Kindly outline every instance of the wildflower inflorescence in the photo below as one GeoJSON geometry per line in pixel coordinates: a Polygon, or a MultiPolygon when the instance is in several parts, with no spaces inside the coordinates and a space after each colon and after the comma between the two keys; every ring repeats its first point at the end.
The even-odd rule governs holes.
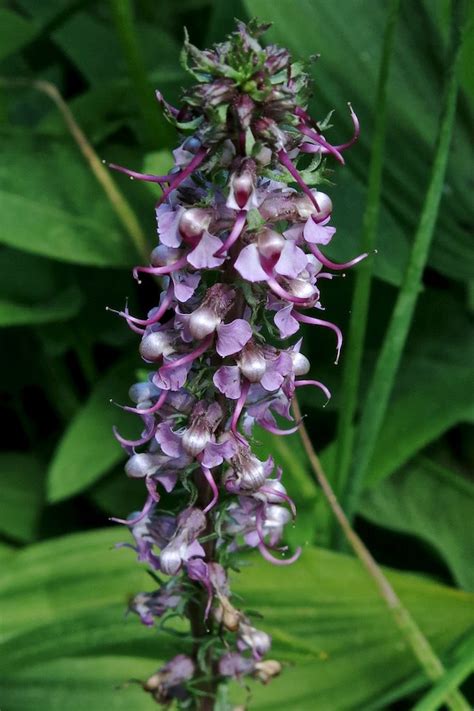
{"type": "Polygon", "coordinates": [[[124,408],[143,419],[143,433],[135,442],[115,434],[129,456],[126,475],[143,480],[148,494],[142,510],[121,521],[130,529],[138,559],[149,565],[159,586],[155,591],[138,593],[129,606],[149,627],[173,613],[190,619],[194,646],[189,655],[179,654],[143,684],[159,703],[177,702],[186,709],[212,698],[219,683],[251,676],[265,683],[281,671],[280,662],[266,658],[272,642],[266,633],[254,627],[248,616],[234,605],[227,574],[241,550],[255,547],[271,563],[288,566],[299,558],[300,548],[290,555],[281,544],[285,525],[295,516],[295,509],[271,457],[262,462],[252,451],[251,442],[255,424],[279,436],[298,429],[289,409],[296,389],[304,385],[316,386],[329,398],[331,394],[321,382],[306,378],[311,365],[301,351],[302,339],[287,345],[303,323],[329,328],[335,333],[337,362],[343,338],[337,325],[309,314],[320,307],[319,288],[321,280],[333,278],[330,271],[347,268],[363,258],[364,254],[346,264],[334,264],[322,251],[336,232],[330,224],[332,205],[330,197],[315,188],[324,181],[324,164],[328,155],[343,164],[342,152],[357,139],[359,126],[351,107],[354,135],[345,145],[333,146],[324,137],[328,122],[317,123],[308,116],[309,80],[301,63],[291,61],[288,51],[272,45],[263,48],[258,39],[267,26],[239,23],[236,32],[212,50],[200,51],[186,40],[182,58],[196,83],[184,93],[180,110],[156,94],[166,116],[185,137],[174,153],[175,165],[166,176],[144,175],[116,165],[111,166],[135,179],[156,182],[163,191],[156,208],[159,241],[151,253],[150,266],[137,266],[133,274],[139,282],[144,274],[162,278],[163,289],[158,305],[142,320],[125,311],[119,312],[140,338],[140,355],[152,367],[147,380],[131,386],[130,397],[135,406],[124,408]],[[163,492],[169,493],[170,511],[159,507],[163,492]]]}

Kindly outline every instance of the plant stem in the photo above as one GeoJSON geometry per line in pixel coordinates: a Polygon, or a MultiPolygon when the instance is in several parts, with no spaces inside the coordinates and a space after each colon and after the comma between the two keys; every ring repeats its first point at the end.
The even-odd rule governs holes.
{"type": "Polygon", "coordinates": [[[388,12],[382,47],[382,53],[378,77],[375,104],[376,108],[368,182],[367,199],[362,226],[361,252],[368,252],[369,256],[357,269],[351,309],[351,315],[347,339],[347,348],[342,377],[341,399],[344,404],[339,413],[337,432],[337,446],[335,466],[332,481],[337,494],[341,495],[346,488],[352,455],[354,436],[353,422],[357,404],[363,348],[366,333],[373,265],[373,254],[376,243],[382,181],[383,156],[386,133],[387,93],[387,83],[394,42],[395,29],[399,14],[400,0],[392,0],[388,12]]]}
{"type": "MultiPolygon", "coordinates": [[[[430,182],[404,277],[384,340],[382,348],[364,403],[350,476],[342,500],[350,520],[356,511],[358,498],[364,486],[364,481],[372,458],[391,394],[416,305],[419,288],[432,239],[442,193],[446,168],[453,130],[458,85],[457,76],[457,67],[462,43],[460,28],[455,16],[452,22],[450,60],[448,64],[446,86],[439,126],[439,131],[430,182]]],[[[455,8],[459,8],[459,3],[455,2],[455,8]]],[[[452,12],[456,17],[459,12],[452,12]]]]}
{"type": "Polygon", "coordinates": [[[156,148],[161,147],[174,137],[172,129],[167,122],[158,112],[153,90],[148,80],[146,69],[140,44],[135,27],[132,0],[110,0],[112,15],[116,30],[128,68],[132,86],[137,98],[147,136],[147,141],[149,145],[156,148]]]}
{"type": "MultiPolygon", "coordinates": [[[[207,600],[207,593],[199,582],[194,583],[195,593],[187,608],[194,644],[194,650],[193,655],[198,666],[198,654],[201,643],[212,634],[212,620],[206,620],[205,615],[207,600]]],[[[217,692],[216,676],[212,673],[211,678],[199,684],[200,695],[195,697],[195,711],[213,711],[217,692]]],[[[198,491],[197,503],[201,509],[205,508],[212,496],[210,486],[200,473],[195,476],[194,481],[198,491]]],[[[208,563],[215,559],[215,543],[214,539],[206,541],[203,545],[208,563]]],[[[207,526],[203,536],[211,534],[215,530],[213,513],[209,512],[207,516],[207,526]]],[[[212,659],[208,653],[206,662],[212,666],[212,659]]]]}
{"type": "MultiPolygon", "coordinates": [[[[295,419],[301,423],[299,430],[302,441],[316,479],[349,544],[375,583],[381,596],[389,609],[397,626],[430,680],[436,680],[442,677],[445,671],[444,667],[416,622],[404,606],[381,569],[362,540],[353,529],[332,488],[313,447],[307,431],[303,422],[300,408],[295,396],[293,402],[293,408],[295,419]]],[[[448,697],[447,704],[452,711],[469,711],[470,707],[459,692],[453,690],[448,697]]]]}
{"type": "Polygon", "coordinates": [[[60,112],[71,134],[97,180],[103,189],[117,216],[134,244],[139,255],[148,262],[149,248],[145,235],[135,215],[126,198],[116,185],[108,169],[103,164],[77,122],[72,112],[55,85],[47,81],[23,79],[8,79],[1,77],[0,86],[19,87],[28,87],[39,91],[47,95],[54,103],[60,112]]]}

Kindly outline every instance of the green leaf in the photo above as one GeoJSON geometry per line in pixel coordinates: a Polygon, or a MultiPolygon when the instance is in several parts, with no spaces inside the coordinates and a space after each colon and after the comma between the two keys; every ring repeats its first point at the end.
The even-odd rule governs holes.
{"type": "Polygon", "coordinates": [[[38,30],[37,26],[32,22],[27,20],[20,15],[8,9],[2,8],[0,10],[0,61],[12,53],[20,50],[33,39],[38,30]]]}
{"type": "Polygon", "coordinates": [[[43,493],[44,471],[36,458],[32,455],[14,452],[0,453],[0,531],[13,539],[23,542],[28,542],[34,538],[40,513],[43,503],[43,493]]]}
{"type": "Polygon", "coordinates": [[[470,382],[474,357],[474,341],[470,321],[462,311],[459,303],[443,292],[439,293],[429,290],[422,297],[414,318],[415,327],[407,352],[402,360],[387,414],[377,442],[367,479],[368,487],[373,485],[399,468],[430,442],[459,422],[469,420],[473,413],[472,395],[466,383],[470,382]]]}
{"type": "Polygon", "coordinates": [[[36,135],[17,133],[7,133],[3,135],[2,160],[0,167],[0,242],[19,249],[63,261],[99,266],[125,266],[133,264],[136,259],[136,252],[129,238],[119,225],[116,217],[105,195],[77,149],[72,143],[36,135]]]}
{"type": "MultiPolygon", "coordinates": [[[[74,698],[74,708],[86,710],[87,703],[121,709],[125,698],[141,709],[142,700],[135,687],[115,688],[132,677],[144,679],[165,659],[188,648],[186,643],[142,627],[135,617],[123,617],[126,596],[137,591],[152,589],[152,582],[129,550],[110,550],[114,543],[127,537],[125,529],[112,529],[73,535],[32,546],[7,559],[0,583],[0,602],[3,612],[0,641],[1,691],[4,706],[11,711],[20,711],[31,706],[32,697],[37,711],[59,710],[64,699],[74,698]]],[[[243,598],[245,608],[259,609],[265,617],[258,625],[273,635],[273,656],[286,664],[282,676],[266,688],[254,687],[253,706],[256,710],[279,708],[330,711],[368,707],[389,690],[413,676],[418,666],[392,621],[390,614],[358,561],[344,555],[307,548],[299,562],[284,570],[273,566],[253,555],[242,573],[234,576],[233,587],[243,598]]],[[[473,595],[444,587],[415,576],[387,571],[393,585],[440,655],[449,659],[449,651],[474,620],[473,595]]],[[[234,689],[235,696],[242,698],[242,691],[234,689]]]]}
{"type": "Polygon", "coordinates": [[[57,447],[48,471],[48,500],[54,502],[64,499],[85,489],[124,458],[124,452],[113,436],[112,429],[115,424],[123,435],[135,424],[133,415],[124,411],[110,403],[111,399],[118,402],[128,402],[127,393],[130,386],[133,382],[133,368],[136,359],[128,358],[111,369],[97,384],[88,400],[74,418],[63,435],[57,447]]]}
{"type": "Polygon", "coordinates": [[[378,525],[397,531],[417,536],[431,544],[443,558],[459,584],[469,590],[474,590],[474,572],[472,564],[474,557],[474,541],[471,536],[466,535],[466,522],[470,520],[474,506],[474,485],[468,480],[456,474],[425,456],[419,456],[401,470],[368,491],[361,501],[359,511],[364,517],[378,525]]]}
{"type": "MultiPolygon", "coordinates": [[[[110,24],[98,20],[87,13],[77,13],[53,33],[54,40],[67,56],[76,66],[90,85],[99,86],[127,75],[127,67],[122,55],[120,44],[115,33],[111,31],[110,24]]],[[[175,41],[163,28],[149,24],[139,24],[140,39],[146,62],[147,70],[157,67],[161,70],[171,67],[177,68],[178,63],[179,49],[175,41]]],[[[160,113],[158,105],[156,105],[157,117],[160,113]]]]}
{"type": "Polygon", "coordinates": [[[450,693],[461,685],[474,670],[474,638],[471,634],[471,638],[465,646],[464,654],[423,697],[414,707],[412,711],[437,711],[450,693]]]}
{"type": "Polygon", "coordinates": [[[34,305],[21,304],[9,301],[4,299],[0,299],[0,327],[11,326],[17,326],[35,324],[40,324],[59,321],[64,321],[71,318],[77,314],[80,309],[82,302],[82,297],[81,293],[77,287],[72,286],[67,289],[49,301],[34,305]]]}

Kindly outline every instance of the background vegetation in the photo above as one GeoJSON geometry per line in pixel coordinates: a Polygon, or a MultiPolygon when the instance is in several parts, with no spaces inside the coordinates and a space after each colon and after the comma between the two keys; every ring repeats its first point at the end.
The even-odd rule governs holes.
{"type": "MultiPolygon", "coordinates": [[[[403,0],[396,18],[396,2],[312,0],[134,0],[17,0],[0,7],[0,146],[0,324],[2,332],[0,379],[4,449],[0,456],[1,608],[0,655],[0,704],[3,711],[92,711],[152,708],[152,701],[128,678],[145,678],[181,644],[172,636],[142,628],[136,618],[123,618],[128,595],[151,586],[130,552],[110,550],[125,532],[108,524],[108,516],[125,514],[141,503],[141,483],[125,480],[121,451],[110,433],[113,424],[132,436],[134,421],[108,401],[123,402],[140,366],[135,337],[106,307],[122,308],[127,295],[132,312],[143,312],[157,301],[153,286],[136,287],[129,268],[143,259],[143,244],[156,240],[151,187],[114,176],[107,194],[80,150],[62,114],[69,107],[100,159],[158,171],[168,166],[176,138],[154,104],[153,89],[158,87],[173,103],[187,81],[178,59],[185,24],[194,43],[203,47],[233,30],[233,18],[257,17],[275,23],[267,36],[303,59],[318,52],[312,113],[321,118],[335,108],[331,141],[338,144],[351,132],[346,103],[350,99],[362,122],[361,141],[347,153],[347,167],[335,171],[332,189],[338,233],[330,257],[352,257],[377,226],[370,310],[351,326],[352,340],[336,368],[331,333],[308,331],[305,351],[312,361],[312,376],[329,384],[334,397],[326,408],[311,391],[300,395],[308,429],[331,483],[377,561],[391,568],[387,576],[446,666],[458,671],[457,683],[465,678],[473,658],[474,582],[472,521],[474,484],[468,473],[474,461],[472,375],[474,344],[472,328],[474,253],[471,240],[472,164],[468,141],[474,88],[472,32],[467,34],[456,71],[460,86],[453,136],[434,235],[425,229],[426,262],[415,237],[432,171],[447,63],[451,6],[444,0],[403,0]],[[394,19],[385,123],[377,85],[388,12],[394,19]],[[386,129],[381,199],[378,203],[376,166],[372,165],[369,214],[366,201],[371,151],[386,129]],[[417,305],[413,316],[408,309],[386,332],[399,293],[417,305]],[[366,339],[360,368],[352,345],[365,329],[366,339]],[[68,106],[60,112],[51,85],[32,84],[40,79],[56,86],[68,106]],[[421,274],[407,282],[407,267],[417,256],[421,274]],[[389,397],[387,412],[373,413],[385,395],[389,397]],[[134,211],[128,211],[114,184],[134,211]],[[403,325],[410,331],[403,348],[403,325]],[[372,219],[379,204],[378,226],[372,219]]],[[[269,439],[262,432],[260,448],[272,451],[283,468],[300,516],[288,542],[306,545],[302,561],[284,572],[256,559],[235,584],[249,606],[264,612],[263,627],[273,634],[275,656],[289,663],[282,677],[264,689],[255,689],[252,708],[331,711],[411,708],[431,686],[363,568],[347,551],[318,488],[298,437],[269,439]]],[[[323,299],[329,317],[349,331],[355,273],[325,283],[323,299]]],[[[427,218],[436,219],[436,204],[431,204],[427,218]]],[[[368,295],[366,278],[359,296],[368,295]]]]}

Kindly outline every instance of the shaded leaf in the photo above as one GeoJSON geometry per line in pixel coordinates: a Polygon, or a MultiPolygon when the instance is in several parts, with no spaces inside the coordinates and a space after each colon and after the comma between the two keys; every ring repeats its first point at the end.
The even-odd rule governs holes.
{"type": "Polygon", "coordinates": [[[368,491],[359,505],[359,512],[366,518],[376,524],[400,532],[418,536],[432,545],[442,557],[461,586],[474,591],[474,572],[472,564],[474,557],[474,541],[471,536],[466,535],[466,526],[471,517],[474,506],[474,486],[470,481],[456,474],[425,456],[419,456],[404,468],[368,491]]]}
{"type": "Polygon", "coordinates": [[[132,264],[137,256],[129,237],[123,232],[107,199],[76,147],[70,143],[29,134],[3,134],[3,158],[0,168],[0,242],[16,248],[64,261],[100,266],[123,266],[132,264]]]}
{"type": "Polygon", "coordinates": [[[22,304],[0,299],[0,327],[5,326],[17,326],[33,324],[40,324],[58,321],[63,321],[71,318],[77,314],[82,304],[82,297],[81,293],[77,287],[72,286],[49,301],[31,306],[33,305],[22,304]]]}
{"type": "Polygon", "coordinates": [[[472,379],[472,363],[474,359],[474,334],[470,321],[462,311],[459,303],[445,293],[436,293],[431,290],[422,296],[413,321],[413,329],[406,353],[403,358],[390,404],[376,447],[367,481],[370,486],[398,469],[416,453],[441,434],[459,422],[468,421],[472,416],[474,407],[471,389],[465,385],[472,379]]]}
{"type": "MultiPolygon", "coordinates": [[[[75,708],[84,709],[88,699],[101,698],[102,707],[121,708],[122,693],[135,700],[135,690],[118,692],[111,685],[134,677],[144,678],[156,668],[157,661],[177,652],[176,640],[142,627],[136,618],[124,618],[120,611],[127,595],[141,589],[152,589],[152,583],[129,551],[113,551],[109,548],[126,533],[122,528],[70,536],[33,546],[15,555],[7,565],[0,586],[0,601],[4,610],[1,639],[2,693],[10,711],[27,709],[32,687],[38,691],[37,711],[59,709],[60,700],[74,689],[75,708]],[[88,661],[93,654],[99,669],[105,670],[102,684],[88,661]],[[68,655],[71,673],[60,659],[68,655]]],[[[365,707],[415,673],[418,668],[372,583],[356,560],[327,551],[307,549],[298,563],[283,571],[252,555],[252,566],[234,578],[235,591],[243,596],[245,607],[261,610],[265,616],[261,626],[272,634],[274,656],[292,664],[268,688],[254,688],[254,709],[282,707],[305,710],[341,711],[365,707]]],[[[439,653],[443,656],[474,621],[473,596],[413,576],[387,571],[391,581],[439,653]]]]}
{"type": "Polygon", "coordinates": [[[10,10],[4,8],[0,8],[0,61],[10,54],[19,50],[34,38],[38,30],[37,26],[20,15],[10,10]]]}
{"type": "Polygon", "coordinates": [[[37,459],[32,455],[14,452],[0,453],[0,531],[13,539],[23,542],[28,542],[34,538],[43,502],[43,494],[44,472],[37,459]]]}
{"type": "Polygon", "coordinates": [[[128,402],[127,395],[128,389],[133,381],[133,373],[134,359],[128,358],[111,369],[96,385],[89,399],[74,418],[61,439],[55,452],[48,473],[48,500],[55,502],[82,491],[124,458],[125,454],[113,436],[112,429],[115,424],[121,432],[125,432],[135,425],[134,416],[111,404],[110,399],[123,403],[128,402]]]}

